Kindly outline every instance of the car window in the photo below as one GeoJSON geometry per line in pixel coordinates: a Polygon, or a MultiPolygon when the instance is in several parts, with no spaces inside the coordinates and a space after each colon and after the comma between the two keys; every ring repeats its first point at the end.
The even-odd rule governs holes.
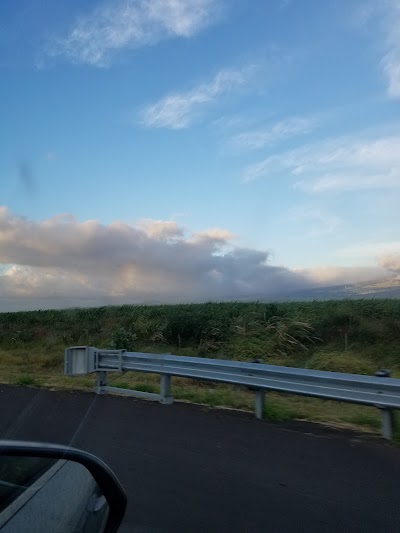
{"type": "Polygon", "coordinates": [[[23,493],[29,489],[45,472],[55,464],[56,460],[36,457],[18,457],[0,456],[0,512],[23,493]]]}

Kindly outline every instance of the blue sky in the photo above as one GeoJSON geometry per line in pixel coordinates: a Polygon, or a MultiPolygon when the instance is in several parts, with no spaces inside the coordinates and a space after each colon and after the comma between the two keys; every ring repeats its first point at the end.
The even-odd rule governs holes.
{"type": "Polygon", "coordinates": [[[286,286],[357,281],[400,273],[400,204],[400,2],[396,0],[365,1],[273,0],[126,0],[43,2],[39,0],[5,0],[0,7],[2,30],[0,37],[0,206],[0,292],[6,309],[44,305],[41,299],[52,298],[56,305],[68,304],[71,293],[88,303],[118,299],[122,301],[190,301],[205,297],[273,293],[286,286]],[[176,267],[174,257],[186,266],[176,267]],[[277,281],[276,267],[283,274],[277,281]]]}

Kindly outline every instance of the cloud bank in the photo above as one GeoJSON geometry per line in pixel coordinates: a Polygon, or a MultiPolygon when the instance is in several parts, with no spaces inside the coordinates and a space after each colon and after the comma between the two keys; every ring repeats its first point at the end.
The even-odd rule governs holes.
{"type": "Polygon", "coordinates": [[[174,222],[146,220],[133,227],[118,221],[105,226],[94,220],[80,222],[70,215],[61,215],[38,223],[12,214],[4,206],[0,210],[0,259],[6,269],[0,277],[0,296],[3,300],[3,308],[13,302],[23,308],[41,305],[48,300],[46,307],[97,304],[146,301],[169,302],[187,302],[219,299],[261,294],[273,294],[281,289],[303,287],[307,280],[286,268],[268,264],[269,252],[232,246],[233,236],[226,230],[215,228],[186,236],[184,230],[174,222]]]}
{"type": "Polygon", "coordinates": [[[202,30],[218,21],[223,9],[223,0],[109,0],[104,2],[90,13],[79,16],[65,36],[52,38],[47,44],[46,55],[50,57],[63,57],[75,64],[86,64],[96,67],[105,67],[110,65],[116,53],[124,49],[133,49],[155,44],[160,41],[171,38],[190,38],[202,30]]]}
{"type": "Polygon", "coordinates": [[[6,207],[0,207],[0,310],[30,309],[129,303],[169,303],[232,299],[246,297],[274,297],[294,290],[335,283],[371,279],[390,270],[395,271],[394,263],[382,263],[381,269],[342,269],[338,275],[337,269],[291,270],[283,266],[270,265],[268,251],[239,247],[234,245],[235,236],[225,229],[214,228],[187,235],[184,229],[172,221],[144,220],[133,226],[118,221],[105,226],[96,220],[78,221],[71,215],[62,215],[41,221],[34,221],[12,214],[6,207]]]}

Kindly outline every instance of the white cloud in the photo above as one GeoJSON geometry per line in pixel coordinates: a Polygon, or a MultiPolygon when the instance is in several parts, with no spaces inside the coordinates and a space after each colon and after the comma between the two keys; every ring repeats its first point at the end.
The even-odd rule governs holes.
{"type": "Polygon", "coordinates": [[[392,98],[400,98],[400,45],[398,49],[393,49],[384,56],[381,63],[383,72],[387,80],[388,87],[387,88],[388,95],[392,98]]]}
{"type": "Polygon", "coordinates": [[[372,34],[377,42],[379,51],[381,55],[380,68],[387,87],[387,95],[391,98],[400,98],[400,0],[368,0],[356,8],[354,15],[354,19],[357,25],[364,28],[372,25],[372,34]]]}
{"type": "Polygon", "coordinates": [[[165,39],[174,37],[189,38],[219,20],[224,6],[224,0],[107,0],[88,14],[80,16],[65,37],[57,37],[47,43],[46,55],[52,57],[63,56],[73,63],[81,63],[99,67],[108,66],[116,53],[124,49],[132,49],[153,44],[165,39]]]}
{"type": "Polygon", "coordinates": [[[385,40],[386,52],[381,61],[381,66],[383,74],[386,79],[388,96],[392,98],[400,98],[400,2],[397,0],[390,0],[383,3],[382,7],[386,10],[384,21],[385,31],[386,35],[385,40]]]}
{"type": "Polygon", "coordinates": [[[194,88],[188,91],[179,93],[172,93],[162,98],[153,104],[146,106],[140,113],[140,120],[141,124],[147,127],[168,128],[176,130],[186,128],[189,126],[201,107],[216,100],[220,96],[235,87],[245,84],[249,79],[254,68],[253,66],[240,69],[225,69],[218,72],[210,82],[201,84],[194,88]]]}
{"type": "Polygon", "coordinates": [[[312,131],[317,126],[319,122],[318,118],[314,116],[310,117],[291,117],[275,123],[265,128],[259,128],[243,132],[236,135],[231,139],[231,143],[239,148],[252,150],[262,148],[293,137],[306,134],[312,131]]]}
{"type": "Polygon", "coordinates": [[[144,219],[139,222],[138,227],[149,237],[153,239],[157,239],[164,240],[172,239],[183,236],[183,229],[179,227],[175,221],[164,221],[160,220],[144,219]]]}
{"type": "Polygon", "coordinates": [[[341,137],[319,142],[271,156],[256,164],[247,167],[244,172],[243,178],[246,183],[260,178],[291,177],[296,179],[294,186],[307,192],[318,193],[333,191],[344,191],[368,189],[400,188],[400,135],[388,135],[384,136],[377,134],[373,136],[361,133],[356,136],[341,137]]]}

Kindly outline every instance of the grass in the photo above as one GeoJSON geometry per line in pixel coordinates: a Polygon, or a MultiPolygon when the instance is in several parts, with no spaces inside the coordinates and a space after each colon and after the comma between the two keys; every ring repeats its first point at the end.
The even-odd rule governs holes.
{"type": "MultiPolygon", "coordinates": [[[[38,311],[0,314],[0,382],[18,385],[67,389],[94,390],[94,376],[69,377],[63,376],[63,355],[65,347],[79,344],[160,353],[251,361],[256,358],[271,364],[371,375],[381,368],[390,368],[394,377],[400,377],[400,302],[396,300],[344,300],[325,302],[245,303],[241,302],[180,305],[103,307],[99,308],[38,311]]],[[[380,424],[379,412],[374,408],[301,397],[271,393],[267,395],[264,418],[273,421],[300,419],[361,428],[368,431],[378,432],[380,424]]],[[[253,411],[254,394],[243,388],[174,378],[172,393],[175,398],[211,406],[222,406],[253,411]]],[[[159,391],[159,377],[147,374],[109,374],[109,385],[151,392],[159,391]]],[[[396,413],[396,434],[400,440],[400,416],[396,413]]]]}
{"type": "Polygon", "coordinates": [[[361,354],[354,351],[341,352],[337,351],[330,351],[324,350],[316,353],[306,361],[304,366],[311,369],[355,374],[372,375],[376,372],[378,366],[376,362],[361,354]]]}
{"type": "Polygon", "coordinates": [[[20,386],[30,386],[39,387],[41,386],[41,382],[34,377],[34,376],[27,374],[22,374],[18,376],[15,379],[13,384],[20,386]]]}
{"type": "Polygon", "coordinates": [[[347,421],[352,424],[364,426],[371,428],[379,429],[381,424],[378,413],[368,412],[362,412],[353,414],[347,417],[347,421]]]}

